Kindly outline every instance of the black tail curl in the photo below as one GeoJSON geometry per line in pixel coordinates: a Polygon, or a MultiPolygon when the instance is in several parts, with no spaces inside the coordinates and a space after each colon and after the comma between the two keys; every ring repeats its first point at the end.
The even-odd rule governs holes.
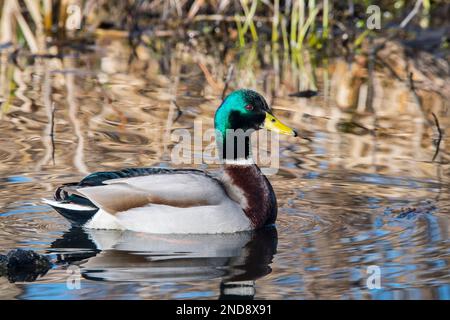
{"type": "Polygon", "coordinates": [[[69,195],[67,191],[64,188],[78,185],[78,183],[68,183],[62,185],[57,188],[54,194],[54,199],[57,201],[65,201],[68,199],[69,195]]]}

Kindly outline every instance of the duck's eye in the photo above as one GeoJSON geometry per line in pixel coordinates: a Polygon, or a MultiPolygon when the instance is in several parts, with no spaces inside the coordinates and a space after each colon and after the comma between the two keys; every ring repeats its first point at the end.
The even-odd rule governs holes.
{"type": "Polygon", "coordinates": [[[245,108],[246,110],[251,111],[255,108],[251,105],[246,105],[245,108]]]}

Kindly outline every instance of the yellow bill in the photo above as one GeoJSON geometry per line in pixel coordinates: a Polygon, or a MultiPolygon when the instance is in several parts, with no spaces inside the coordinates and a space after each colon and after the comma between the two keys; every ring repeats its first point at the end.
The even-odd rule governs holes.
{"type": "Polygon", "coordinates": [[[284,124],[271,114],[267,112],[266,111],[266,115],[264,124],[263,128],[283,134],[288,135],[295,136],[293,137],[297,136],[297,132],[295,130],[284,124]]]}

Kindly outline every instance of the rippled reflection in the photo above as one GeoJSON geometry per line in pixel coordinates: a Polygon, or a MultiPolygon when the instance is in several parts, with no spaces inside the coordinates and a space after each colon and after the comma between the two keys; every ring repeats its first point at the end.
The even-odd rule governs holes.
{"type": "Polygon", "coordinates": [[[85,279],[99,281],[124,282],[152,282],[161,283],[187,281],[204,281],[217,278],[221,280],[221,294],[224,299],[230,291],[235,296],[241,288],[245,297],[253,296],[254,288],[254,280],[264,276],[271,272],[270,264],[276,251],[277,243],[277,232],[275,227],[269,227],[261,230],[231,234],[205,235],[155,235],[129,232],[98,230],[84,230],[78,227],[73,227],[60,238],[51,244],[51,252],[56,255],[57,265],[78,265],[81,269],[81,274],[85,279]]]}
{"type": "MultiPolygon", "coordinates": [[[[158,40],[136,48],[137,57],[129,63],[130,50],[125,39],[99,37],[93,46],[81,53],[66,47],[49,47],[56,57],[31,59],[25,54],[17,56],[20,67],[8,62],[8,52],[1,51],[0,83],[2,104],[0,114],[0,253],[15,248],[29,248],[48,255],[57,262],[55,267],[34,283],[11,283],[0,277],[0,297],[26,299],[129,298],[162,299],[205,298],[226,298],[231,295],[241,295],[247,298],[336,299],[450,299],[449,257],[450,171],[448,99],[445,92],[426,91],[424,108],[438,115],[444,134],[440,153],[433,163],[436,134],[423,118],[404,83],[378,71],[374,74],[376,119],[377,127],[373,127],[374,115],[364,108],[368,83],[358,78],[358,86],[352,86],[356,76],[364,73],[361,65],[336,58],[320,59],[307,51],[299,61],[281,53],[251,48],[242,51],[218,49],[209,43],[179,44],[158,40]],[[79,180],[85,173],[134,166],[175,166],[170,160],[170,153],[175,143],[170,135],[177,129],[185,129],[192,133],[195,121],[202,121],[203,129],[213,128],[212,116],[220,101],[223,80],[231,63],[235,66],[235,76],[229,88],[252,87],[263,93],[284,122],[298,129],[312,141],[283,137],[280,143],[280,168],[277,175],[269,176],[277,195],[279,210],[277,228],[261,232],[211,236],[160,236],[75,229],[55,212],[41,203],[40,198],[48,198],[58,184],[79,180]],[[367,286],[367,268],[373,264],[381,268],[381,289],[370,290],[367,286]],[[68,267],[80,266],[82,277],[80,290],[67,290],[68,267]],[[318,87],[319,94],[309,99],[295,97],[289,94],[318,87]],[[52,115],[54,120],[52,141],[52,115]]],[[[214,170],[214,165],[182,165],[214,170]]],[[[202,154],[194,147],[191,151],[197,160],[202,154]]]]}

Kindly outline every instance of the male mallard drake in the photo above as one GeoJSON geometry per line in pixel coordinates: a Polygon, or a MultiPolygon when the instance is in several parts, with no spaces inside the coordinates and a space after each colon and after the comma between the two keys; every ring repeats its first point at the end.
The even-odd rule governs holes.
{"type": "Polygon", "coordinates": [[[253,90],[237,90],[228,95],[215,113],[216,140],[223,159],[223,173],[219,177],[203,171],[190,169],[142,168],[132,168],[111,172],[98,172],[89,175],[77,183],[65,184],[57,189],[54,196],[55,201],[45,200],[48,204],[65,217],[73,222],[84,224],[85,227],[97,229],[117,229],[153,233],[228,233],[256,229],[275,222],[277,214],[277,202],[272,186],[251,158],[250,151],[250,131],[265,128],[285,134],[296,136],[296,132],[276,119],[264,98],[253,90]],[[244,139],[236,138],[235,132],[244,132],[244,139]]]}

